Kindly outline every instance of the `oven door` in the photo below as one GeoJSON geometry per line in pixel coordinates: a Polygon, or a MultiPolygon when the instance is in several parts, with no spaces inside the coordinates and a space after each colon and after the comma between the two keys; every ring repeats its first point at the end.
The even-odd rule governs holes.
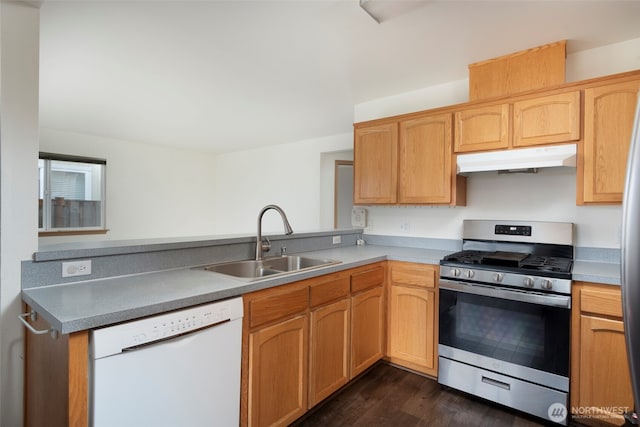
{"type": "Polygon", "coordinates": [[[452,360],[565,392],[569,389],[570,312],[571,296],[547,294],[441,279],[439,295],[439,356],[452,360]]]}

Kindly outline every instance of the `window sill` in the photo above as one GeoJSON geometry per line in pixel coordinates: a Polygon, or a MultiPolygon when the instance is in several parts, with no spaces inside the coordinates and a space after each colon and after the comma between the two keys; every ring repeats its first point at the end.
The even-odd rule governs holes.
{"type": "Polygon", "coordinates": [[[86,230],[76,229],[74,230],[68,230],[46,231],[39,231],[38,234],[39,237],[63,236],[82,235],[88,235],[107,234],[108,229],[96,229],[86,230]]]}

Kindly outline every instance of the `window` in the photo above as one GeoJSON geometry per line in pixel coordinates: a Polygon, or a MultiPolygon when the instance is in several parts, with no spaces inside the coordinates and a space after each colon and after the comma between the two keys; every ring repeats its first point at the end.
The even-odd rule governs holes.
{"type": "Polygon", "coordinates": [[[106,232],[105,223],[105,176],[106,160],[54,154],[48,153],[40,153],[38,166],[39,170],[39,230],[41,235],[54,234],[80,234],[89,232],[100,233],[106,232]]]}

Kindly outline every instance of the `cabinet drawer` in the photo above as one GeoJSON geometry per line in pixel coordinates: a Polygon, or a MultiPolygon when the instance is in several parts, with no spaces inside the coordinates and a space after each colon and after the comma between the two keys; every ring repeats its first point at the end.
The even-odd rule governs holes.
{"type": "Polygon", "coordinates": [[[437,266],[422,264],[392,263],[391,266],[391,284],[397,284],[434,288],[436,283],[436,278],[437,266]]]}
{"type": "Polygon", "coordinates": [[[355,273],[351,275],[351,292],[354,293],[367,289],[374,287],[383,285],[385,278],[385,272],[383,266],[377,266],[370,269],[355,273]]]}
{"type": "Polygon", "coordinates": [[[305,287],[279,292],[272,295],[250,301],[249,306],[249,324],[251,328],[305,311],[309,303],[309,289],[306,285],[305,287]]]}
{"type": "Polygon", "coordinates": [[[618,289],[588,289],[586,288],[581,290],[580,295],[580,305],[581,311],[591,313],[617,317],[622,317],[621,291],[618,289]]]}
{"type": "Polygon", "coordinates": [[[321,281],[310,286],[310,303],[311,307],[316,307],[348,296],[349,294],[350,278],[348,274],[343,274],[339,275],[331,275],[325,278],[321,281]]]}

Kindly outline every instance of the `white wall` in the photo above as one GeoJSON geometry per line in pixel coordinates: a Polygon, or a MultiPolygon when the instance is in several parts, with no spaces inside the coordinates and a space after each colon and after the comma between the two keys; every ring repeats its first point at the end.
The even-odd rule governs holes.
{"type": "Polygon", "coordinates": [[[216,228],[215,179],[215,156],[210,153],[191,151],[154,145],[150,145],[41,128],[40,151],[100,158],[107,159],[106,176],[106,218],[109,231],[106,235],[57,237],[40,237],[40,244],[46,244],[82,240],[103,240],[191,236],[213,234],[216,228]]]}
{"type": "Polygon", "coordinates": [[[359,122],[397,115],[407,113],[463,103],[468,101],[468,79],[464,79],[443,84],[419,89],[405,93],[361,103],[354,106],[354,122],[359,122]]]}
{"type": "MultiPolygon", "coordinates": [[[[350,128],[343,134],[252,150],[218,155],[197,153],[43,129],[40,150],[108,158],[107,205],[108,239],[147,238],[215,234],[255,233],[257,214],[262,207],[273,202],[282,206],[296,231],[331,228],[333,219],[333,174],[327,165],[332,158],[351,159],[352,135],[350,128]]],[[[498,195],[512,193],[521,184],[518,177],[486,177],[476,174],[470,177],[468,207],[456,209],[455,216],[437,213],[451,208],[411,208],[397,207],[371,208],[369,217],[374,225],[369,233],[399,235],[399,223],[411,222],[410,236],[459,238],[459,224],[462,218],[495,214],[483,200],[493,200],[501,214],[508,208],[507,216],[543,220],[551,217],[546,206],[554,205],[554,216],[579,223],[578,240],[581,246],[618,247],[616,232],[620,222],[619,207],[575,207],[574,197],[546,194],[544,203],[539,202],[523,213],[510,204],[509,198],[498,195]],[[432,228],[419,225],[429,220],[446,221],[432,228]]],[[[468,98],[468,80],[464,79],[354,105],[355,122],[465,102],[468,98]]],[[[567,80],[571,81],[640,68],[640,38],[567,56],[567,80]]],[[[265,215],[264,228],[265,232],[282,232],[281,221],[276,213],[270,212],[265,215]]],[[[575,174],[552,174],[553,185],[562,188],[575,187],[575,174]]],[[[546,189],[541,174],[522,178],[533,193],[546,189]]],[[[79,238],[41,238],[41,243],[51,243],[79,238]]],[[[82,238],[103,240],[104,235],[82,238]]]]}
{"type": "MultiPolygon", "coordinates": [[[[532,220],[557,220],[577,223],[577,245],[612,248],[620,247],[619,232],[621,221],[621,210],[619,206],[575,206],[575,169],[541,171],[538,175],[498,175],[494,173],[471,174],[468,179],[467,207],[452,208],[446,207],[369,207],[369,218],[371,224],[366,233],[388,235],[403,235],[420,237],[461,238],[461,219],[470,218],[532,220]],[[409,223],[409,232],[402,231],[400,225],[409,223]]],[[[356,105],[354,113],[356,122],[465,102],[468,98],[468,79],[418,90],[356,105]]],[[[599,76],[640,69],[640,39],[635,39],[567,56],[566,80],[570,82],[599,76]]]]}
{"type": "MultiPolygon", "coordinates": [[[[468,102],[468,79],[462,79],[439,85],[418,89],[408,92],[361,103],[354,106],[354,121],[359,122],[396,115],[468,102]]],[[[639,38],[567,55],[565,81],[570,82],[640,69],[640,38],[639,38]]],[[[569,47],[571,43],[569,39],[568,43],[569,47]]]]}
{"type": "Polygon", "coordinates": [[[0,228],[0,426],[22,426],[23,404],[23,328],[16,318],[21,309],[20,288],[20,261],[30,257],[37,249],[37,205],[34,198],[37,194],[38,104],[39,9],[20,3],[0,2],[0,228]]]}
{"type": "Polygon", "coordinates": [[[568,55],[566,65],[566,78],[569,82],[598,77],[604,75],[640,69],[640,38],[630,40],[568,55]]]}
{"type": "Polygon", "coordinates": [[[620,223],[620,208],[616,206],[605,206],[583,207],[575,205],[575,170],[567,168],[542,169],[536,174],[523,174],[499,175],[494,172],[472,174],[468,181],[467,207],[428,206],[424,207],[367,207],[370,227],[366,229],[367,234],[393,235],[450,239],[462,237],[462,219],[506,219],[575,222],[577,231],[576,242],[577,246],[605,247],[619,247],[620,223]],[[409,224],[409,231],[404,231],[400,225],[409,224]]]}
{"type": "MultiPolygon", "coordinates": [[[[321,153],[348,150],[352,148],[352,133],[348,133],[252,150],[219,155],[216,161],[216,230],[218,234],[249,233],[256,233],[257,216],[261,208],[269,204],[279,205],[286,213],[294,232],[317,230],[321,224],[321,187],[334,184],[323,181],[321,177],[321,153]]],[[[274,212],[267,212],[264,217],[263,231],[281,233],[283,229],[279,215],[274,212]]]]}

